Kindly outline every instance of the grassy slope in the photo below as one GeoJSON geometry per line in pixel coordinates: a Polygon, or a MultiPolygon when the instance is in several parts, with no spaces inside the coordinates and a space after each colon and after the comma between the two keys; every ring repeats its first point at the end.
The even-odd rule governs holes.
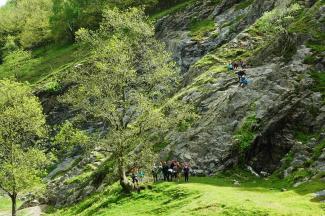
{"type": "Polygon", "coordinates": [[[182,2],[178,4],[174,5],[174,6],[169,8],[155,13],[150,15],[150,19],[153,20],[157,20],[165,16],[170,15],[182,10],[188,6],[189,5],[197,1],[198,0],[187,0],[189,1],[182,2]]]}
{"type": "Polygon", "coordinates": [[[160,183],[156,184],[150,189],[128,196],[120,194],[116,186],[108,189],[104,192],[93,196],[70,208],[60,210],[51,214],[56,216],[63,215],[67,216],[71,215],[91,216],[89,215],[107,216],[142,215],[140,216],[153,215],[173,215],[177,216],[198,215],[264,215],[299,215],[318,216],[325,213],[323,204],[311,201],[312,197],[311,192],[322,189],[322,183],[316,182],[283,192],[280,189],[286,185],[283,181],[277,181],[258,179],[251,177],[242,177],[240,186],[234,186],[232,182],[233,178],[221,176],[223,177],[216,177],[192,178],[190,183],[160,183]]]}
{"type": "MultiPolygon", "coordinates": [[[[78,61],[77,46],[75,45],[68,44],[64,45],[53,45],[46,47],[40,48],[32,52],[33,62],[31,67],[25,67],[21,64],[21,72],[22,76],[20,77],[20,81],[27,81],[33,84],[39,82],[48,78],[52,75],[60,72],[66,68],[74,64],[78,61]]],[[[10,71],[6,71],[4,66],[0,64],[0,79],[3,78],[13,76],[10,71]]]]}

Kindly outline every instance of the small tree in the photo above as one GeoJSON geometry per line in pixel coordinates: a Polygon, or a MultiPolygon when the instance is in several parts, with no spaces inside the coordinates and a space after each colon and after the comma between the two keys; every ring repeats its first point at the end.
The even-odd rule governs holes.
{"type": "Polygon", "coordinates": [[[79,149],[84,151],[87,150],[89,142],[90,141],[88,136],[86,132],[77,129],[77,128],[73,127],[72,123],[68,121],[65,122],[65,123],[61,125],[58,132],[54,138],[53,141],[53,146],[56,148],[58,156],[62,159],[62,158],[74,152],[73,152],[74,148],[78,147],[79,149]]]}
{"type": "MultiPolygon", "coordinates": [[[[103,143],[108,152],[112,152],[112,157],[117,163],[117,168],[121,186],[128,192],[135,187],[129,181],[126,175],[134,162],[139,160],[138,156],[145,151],[147,156],[151,154],[152,145],[160,141],[164,134],[171,128],[179,125],[179,123],[194,116],[190,106],[169,100],[177,84],[178,78],[178,70],[164,46],[154,38],[154,27],[147,21],[143,12],[137,9],[131,9],[125,12],[114,10],[104,10],[104,20],[97,32],[91,32],[82,28],[77,35],[80,42],[92,49],[92,54],[84,65],[71,72],[71,79],[78,84],[64,97],[65,101],[83,111],[85,115],[90,115],[104,122],[109,127],[109,131],[103,143]]],[[[151,167],[153,157],[145,157],[150,160],[144,164],[151,167]]]]}
{"type": "Polygon", "coordinates": [[[32,93],[30,88],[26,85],[7,80],[1,80],[0,83],[0,188],[8,194],[12,201],[12,215],[16,216],[16,200],[18,194],[27,190],[31,190],[41,185],[41,176],[44,170],[42,169],[46,163],[46,158],[43,152],[39,148],[38,140],[46,135],[45,124],[45,120],[40,102],[32,93]]]}

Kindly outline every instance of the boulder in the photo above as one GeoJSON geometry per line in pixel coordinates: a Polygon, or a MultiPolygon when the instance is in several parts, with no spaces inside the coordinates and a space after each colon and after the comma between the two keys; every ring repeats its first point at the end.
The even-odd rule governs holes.
{"type": "Polygon", "coordinates": [[[314,201],[325,202],[325,190],[321,190],[323,191],[319,191],[315,193],[314,194],[314,198],[311,200],[314,201]]]}

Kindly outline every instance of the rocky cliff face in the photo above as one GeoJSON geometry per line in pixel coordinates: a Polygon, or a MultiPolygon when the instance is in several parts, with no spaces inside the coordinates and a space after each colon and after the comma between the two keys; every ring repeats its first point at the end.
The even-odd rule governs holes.
{"type": "Polygon", "coordinates": [[[181,67],[183,72],[185,72],[189,69],[191,65],[201,58],[210,51],[228,42],[250,25],[252,24],[267,11],[272,10],[277,0],[264,0],[250,1],[228,0],[223,0],[216,4],[215,1],[198,1],[182,11],[172,16],[167,16],[158,21],[156,25],[157,37],[166,42],[167,46],[172,52],[176,61],[181,67]],[[194,22],[198,22],[208,20],[213,22],[215,28],[211,31],[202,32],[203,34],[201,39],[191,37],[191,24],[194,22]]]}
{"type": "MultiPolygon", "coordinates": [[[[325,160],[324,149],[325,133],[324,129],[325,113],[324,95],[314,88],[317,83],[312,74],[324,74],[324,51],[318,51],[312,44],[314,39],[318,45],[320,39],[313,34],[324,31],[324,3],[320,1],[311,1],[269,0],[208,0],[204,1],[193,1],[176,13],[168,15],[157,21],[156,27],[157,37],[164,41],[182,70],[184,79],[183,86],[175,97],[194,104],[200,117],[188,131],[169,134],[170,144],[161,151],[161,159],[177,159],[190,162],[194,173],[206,175],[235,166],[240,163],[250,166],[260,175],[266,175],[277,170],[285,177],[302,170],[309,172],[300,181],[306,181],[310,177],[325,172],[325,160]],[[227,71],[226,64],[235,61],[243,61],[250,64],[246,71],[250,83],[244,88],[239,87],[238,78],[234,71],[227,71]],[[294,27],[301,19],[313,28],[297,33],[294,27]]],[[[59,206],[73,203],[98,190],[98,181],[114,182],[106,172],[101,176],[104,161],[93,156],[63,162],[56,171],[48,176],[50,194],[46,200],[54,205],[59,206]]],[[[55,95],[40,93],[48,115],[48,121],[53,124],[57,124],[74,115],[75,111],[70,110],[57,102],[57,97],[63,92],[59,92],[55,95]]],[[[95,129],[106,131],[104,126],[95,120],[82,127],[91,132],[95,129]]]]}
{"type": "MultiPolygon", "coordinates": [[[[169,135],[172,141],[161,154],[162,158],[174,158],[190,162],[194,171],[199,174],[211,174],[219,170],[223,170],[235,165],[240,161],[251,166],[260,173],[272,173],[283,164],[284,158],[292,151],[299,155],[295,149],[299,142],[295,135],[300,131],[312,134],[319,134],[324,132],[325,110],[322,93],[311,91],[315,81],[310,77],[310,71],[317,71],[314,66],[306,63],[308,57],[314,55],[313,50],[303,45],[309,38],[308,34],[300,34],[288,31],[272,32],[267,30],[253,33],[266,17],[263,13],[269,10],[275,14],[283,12],[278,11],[279,6],[293,7],[291,1],[274,1],[270,0],[240,1],[221,1],[217,4],[213,1],[200,1],[175,14],[159,20],[157,24],[157,37],[166,42],[168,48],[172,51],[177,62],[182,68],[185,78],[184,87],[177,96],[183,100],[191,102],[195,104],[201,117],[188,132],[169,135]],[[249,85],[244,88],[238,87],[238,79],[233,71],[226,72],[226,63],[242,60],[251,64],[246,72],[250,81],[249,85]],[[215,26],[206,31],[202,30],[199,40],[190,28],[198,20],[211,20],[215,26]]],[[[304,8],[313,7],[319,23],[323,22],[319,16],[324,7],[320,3],[300,1],[300,6],[304,8]]],[[[311,161],[314,174],[324,171],[324,160],[319,156],[311,161]]],[[[313,154],[314,147],[324,148],[324,134],[315,138],[309,154],[313,154]]],[[[293,16],[293,20],[281,26],[287,28],[297,19],[295,14],[286,10],[278,19],[288,16],[293,16]]],[[[321,62],[318,68],[323,67],[321,62]]],[[[303,160],[309,161],[310,157],[303,160]]]]}

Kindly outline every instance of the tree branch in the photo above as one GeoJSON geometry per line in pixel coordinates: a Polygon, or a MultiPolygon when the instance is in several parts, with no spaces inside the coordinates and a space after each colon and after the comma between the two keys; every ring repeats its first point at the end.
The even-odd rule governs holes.
{"type": "Polygon", "coordinates": [[[7,193],[11,198],[12,196],[12,194],[7,190],[0,184],[0,189],[7,193]]]}

